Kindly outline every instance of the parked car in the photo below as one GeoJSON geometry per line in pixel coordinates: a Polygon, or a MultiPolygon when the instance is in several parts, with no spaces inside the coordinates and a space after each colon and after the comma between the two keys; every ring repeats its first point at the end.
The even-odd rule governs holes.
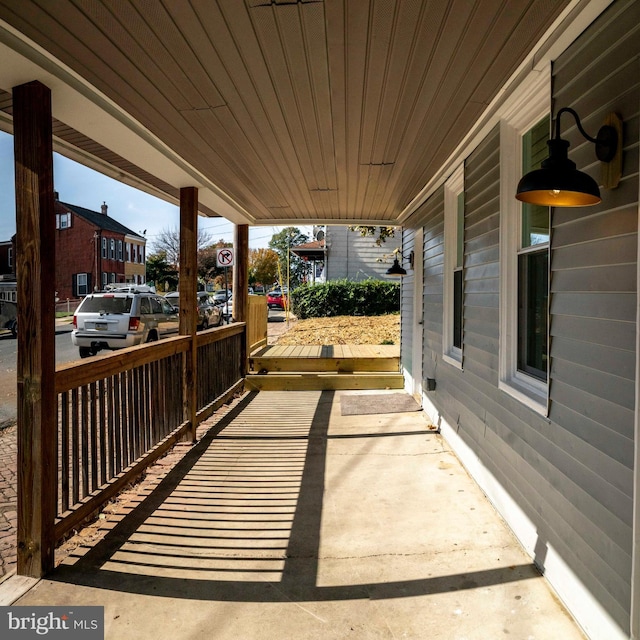
{"type": "Polygon", "coordinates": [[[163,297],[153,293],[141,291],[131,287],[96,293],[87,295],[79,305],[73,317],[72,343],[79,348],[80,357],[84,358],[94,354],[103,349],[119,349],[157,340],[178,332],[178,313],[175,307],[163,297]]]}
{"type": "Polygon", "coordinates": [[[227,322],[229,322],[232,315],[233,309],[233,295],[230,293],[227,301],[219,305],[223,315],[227,322]]]}
{"type": "MultiPolygon", "coordinates": [[[[205,292],[197,292],[198,320],[197,326],[198,330],[203,330],[212,327],[216,327],[221,325],[223,321],[223,315],[221,310],[214,302],[211,296],[205,292]]],[[[179,309],[179,292],[170,292],[165,295],[165,299],[169,301],[173,306],[179,309]]]]}
{"type": "Polygon", "coordinates": [[[271,290],[267,295],[267,304],[268,308],[276,308],[285,309],[285,305],[287,304],[287,294],[283,294],[281,290],[271,290]]]}
{"type": "Polygon", "coordinates": [[[10,282],[0,282],[0,329],[6,329],[10,330],[13,336],[17,338],[17,284],[14,280],[10,282]]]}
{"type": "Polygon", "coordinates": [[[221,304],[231,297],[233,291],[229,290],[222,289],[214,292],[213,297],[215,304],[221,304]]]}

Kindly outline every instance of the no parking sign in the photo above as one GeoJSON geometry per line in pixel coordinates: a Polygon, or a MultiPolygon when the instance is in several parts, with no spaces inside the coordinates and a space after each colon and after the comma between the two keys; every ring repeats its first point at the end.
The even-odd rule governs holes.
{"type": "Polygon", "coordinates": [[[233,266],[234,259],[234,255],[233,248],[222,248],[217,251],[217,267],[228,267],[233,266]]]}

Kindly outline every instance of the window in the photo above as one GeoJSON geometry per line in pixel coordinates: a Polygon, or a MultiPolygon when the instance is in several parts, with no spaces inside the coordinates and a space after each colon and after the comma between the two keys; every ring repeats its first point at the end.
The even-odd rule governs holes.
{"type": "Polygon", "coordinates": [[[123,261],[123,242],[120,240],[118,240],[118,250],[117,248],[118,253],[117,258],[119,261],[123,261]]]}
{"type": "Polygon", "coordinates": [[[151,313],[151,304],[149,300],[149,298],[141,298],[140,303],[140,313],[144,315],[147,315],[151,313]]]}
{"type": "Polygon", "coordinates": [[[114,239],[110,239],[110,249],[109,258],[113,260],[117,259],[116,258],[115,245],[115,241],[114,239]]]}
{"type": "Polygon", "coordinates": [[[444,204],[445,210],[444,249],[444,270],[443,331],[443,359],[457,367],[462,367],[463,323],[463,284],[464,232],[464,173],[462,165],[454,173],[445,184],[444,204]]]}
{"type": "Polygon", "coordinates": [[[106,272],[102,272],[102,289],[105,289],[107,284],[108,284],[108,275],[106,272]]]}
{"type": "Polygon", "coordinates": [[[65,229],[71,227],[71,213],[66,213],[62,214],[56,214],[56,229],[65,229]]]}
{"type": "Polygon", "coordinates": [[[14,248],[10,247],[8,249],[8,267],[12,267],[13,265],[13,249],[14,248]]]}
{"type": "MultiPolygon", "coordinates": [[[[548,289],[549,236],[550,212],[549,207],[522,203],[521,208],[521,236],[518,251],[518,370],[526,373],[546,382],[547,377],[548,289]]],[[[546,142],[549,137],[549,119],[547,116],[524,134],[522,141],[522,170],[523,174],[540,167],[542,161],[548,156],[546,142]]]]}
{"type": "Polygon", "coordinates": [[[116,281],[116,275],[113,271],[111,274],[110,272],[110,283],[115,283],[116,281]]]}
{"type": "Polygon", "coordinates": [[[159,299],[154,298],[150,298],[152,313],[156,314],[160,314],[163,313],[163,308],[161,303],[159,299]]]}
{"type": "Polygon", "coordinates": [[[132,245],[132,262],[137,262],[137,245],[133,244],[132,245]]]}
{"type": "Polygon", "coordinates": [[[131,261],[131,245],[130,243],[126,243],[126,261],[129,262],[131,261]]]}
{"type": "Polygon", "coordinates": [[[102,258],[106,259],[107,257],[107,239],[103,237],[102,240],[102,250],[101,254],[102,258]]]}
{"type": "Polygon", "coordinates": [[[144,248],[143,246],[139,246],[138,249],[138,254],[139,262],[141,265],[144,261],[144,248]]]}
{"type": "Polygon", "coordinates": [[[76,274],[76,291],[78,296],[83,296],[89,294],[88,287],[88,275],[85,273],[76,274]]]}
{"type": "Polygon", "coordinates": [[[539,73],[514,103],[512,111],[501,124],[500,135],[501,195],[500,218],[500,335],[499,388],[545,416],[548,403],[548,355],[550,208],[520,203],[514,197],[519,178],[525,173],[538,167],[548,154],[546,142],[550,135],[550,82],[549,73],[539,73]]]}

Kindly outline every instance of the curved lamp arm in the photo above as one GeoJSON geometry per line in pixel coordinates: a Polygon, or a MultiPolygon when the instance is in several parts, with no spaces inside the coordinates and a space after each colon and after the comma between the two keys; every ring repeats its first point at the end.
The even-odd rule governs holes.
{"type": "Polygon", "coordinates": [[[600,161],[609,162],[615,157],[618,143],[618,137],[616,129],[613,126],[607,125],[602,126],[598,132],[595,138],[587,134],[583,127],[576,111],[569,107],[563,107],[557,113],[555,125],[555,139],[560,140],[560,121],[562,113],[570,113],[574,118],[578,129],[584,138],[596,145],[596,156],[600,161]]]}

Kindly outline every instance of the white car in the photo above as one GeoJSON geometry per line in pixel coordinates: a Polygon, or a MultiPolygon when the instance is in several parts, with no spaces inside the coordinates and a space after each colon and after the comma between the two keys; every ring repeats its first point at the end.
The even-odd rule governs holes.
{"type": "Polygon", "coordinates": [[[230,299],[232,295],[232,291],[230,290],[221,289],[213,293],[213,299],[215,304],[220,304],[224,303],[228,299],[230,299]]]}
{"type": "Polygon", "coordinates": [[[157,340],[166,336],[178,333],[179,325],[178,310],[161,296],[131,288],[123,288],[87,295],[79,305],[73,317],[72,343],[79,347],[79,353],[82,358],[92,355],[103,349],[119,349],[157,340]]]}

